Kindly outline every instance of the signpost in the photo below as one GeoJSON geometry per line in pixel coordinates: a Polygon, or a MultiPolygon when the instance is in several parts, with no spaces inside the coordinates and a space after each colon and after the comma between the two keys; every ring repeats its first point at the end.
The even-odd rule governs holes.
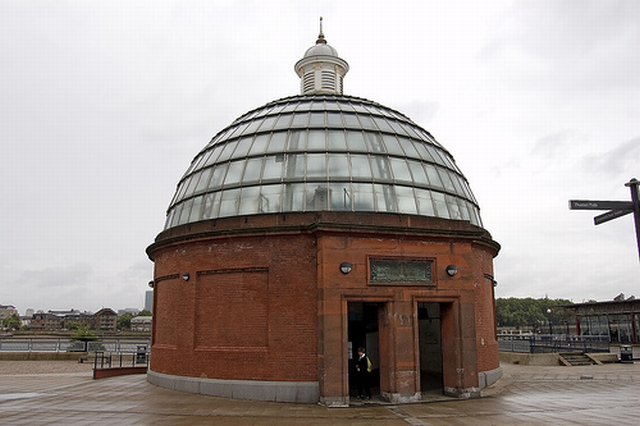
{"type": "Polygon", "coordinates": [[[607,201],[585,200],[569,200],[569,208],[572,210],[611,210],[603,214],[594,217],[594,224],[598,225],[634,212],[636,234],[639,254],[640,256],[640,195],[639,191],[640,183],[636,178],[632,178],[625,186],[629,187],[631,191],[631,201],[607,201]]]}

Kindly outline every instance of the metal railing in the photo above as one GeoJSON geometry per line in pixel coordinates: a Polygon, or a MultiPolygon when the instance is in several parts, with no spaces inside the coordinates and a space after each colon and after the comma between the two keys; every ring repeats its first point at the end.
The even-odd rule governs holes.
{"type": "Polygon", "coordinates": [[[132,353],[136,352],[139,345],[143,345],[150,346],[150,339],[146,338],[103,338],[96,340],[83,341],[67,338],[31,337],[27,338],[15,337],[5,337],[0,339],[0,352],[100,352],[128,352],[132,353]]]}
{"type": "Polygon", "coordinates": [[[98,351],[94,353],[94,370],[114,368],[139,367],[147,367],[149,359],[148,346],[144,345],[140,345],[135,352],[119,352],[115,353],[111,352],[98,351]]]}
{"type": "Polygon", "coordinates": [[[610,352],[610,342],[608,336],[588,336],[566,335],[547,335],[536,334],[532,335],[498,336],[499,351],[508,352],[531,353],[551,353],[574,352],[592,353],[599,352],[610,352]]]}

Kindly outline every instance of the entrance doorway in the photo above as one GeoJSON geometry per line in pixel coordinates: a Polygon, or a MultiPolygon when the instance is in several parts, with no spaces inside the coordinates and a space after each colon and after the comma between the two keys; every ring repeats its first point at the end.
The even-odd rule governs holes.
{"type": "Polygon", "coordinates": [[[420,355],[419,365],[420,369],[420,386],[422,394],[435,394],[442,395],[444,392],[442,358],[442,343],[440,303],[418,302],[418,309],[419,356],[420,355]]]}
{"type": "Polygon", "coordinates": [[[376,395],[380,393],[380,355],[379,332],[379,310],[382,305],[378,303],[348,302],[348,347],[349,369],[349,390],[350,396],[355,397],[357,394],[357,388],[355,366],[358,356],[357,352],[359,347],[365,348],[366,354],[370,361],[372,370],[369,376],[372,395],[376,395]]]}

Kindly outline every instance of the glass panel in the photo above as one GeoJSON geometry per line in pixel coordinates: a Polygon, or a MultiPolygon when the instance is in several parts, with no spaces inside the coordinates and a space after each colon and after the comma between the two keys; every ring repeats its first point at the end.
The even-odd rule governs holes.
{"type": "Polygon", "coordinates": [[[271,112],[272,115],[274,115],[279,113],[288,105],[286,104],[282,104],[275,106],[271,112]]]}
{"type": "Polygon", "coordinates": [[[392,180],[392,177],[389,158],[385,156],[376,155],[371,157],[371,161],[373,176],[374,179],[392,180]]]}
{"type": "Polygon", "coordinates": [[[455,192],[462,197],[466,197],[466,195],[462,187],[462,185],[460,181],[460,177],[456,174],[450,173],[450,177],[455,188],[455,192]]]}
{"type": "Polygon", "coordinates": [[[307,112],[303,112],[305,113],[296,113],[291,124],[291,127],[307,127],[308,125],[309,113],[307,112]]]}
{"type": "Polygon", "coordinates": [[[304,151],[306,146],[306,131],[300,130],[292,131],[289,138],[287,151],[289,152],[304,151]]]}
{"type": "Polygon", "coordinates": [[[305,154],[289,154],[286,158],[285,175],[285,179],[289,179],[300,180],[304,178],[305,174],[305,154]]]}
{"type": "Polygon", "coordinates": [[[388,122],[395,132],[402,135],[407,135],[407,134],[403,127],[394,120],[388,120],[388,122]]]}
{"type": "Polygon", "coordinates": [[[270,156],[266,157],[264,167],[262,178],[263,181],[268,180],[277,179],[278,181],[282,178],[282,174],[284,162],[284,155],[277,155],[275,156],[270,156]]]}
{"type": "Polygon", "coordinates": [[[420,189],[415,189],[416,198],[416,202],[418,206],[418,214],[425,216],[435,216],[435,212],[430,192],[426,190],[420,189]]]}
{"type": "Polygon", "coordinates": [[[311,105],[309,109],[313,111],[324,110],[324,102],[322,101],[314,101],[311,105]]]}
{"type": "Polygon", "coordinates": [[[421,163],[414,161],[407,161],[412,174],[414,182],[418,185],[428,185],[428,181],[423,167],[421,163]]]}
{"type": "Polygon", "coordinates": [[[353,106],[351,104],[344,102],[338,102],[338,107],[341,109],[339,110],[353,112],[354,110],[353,106]]]}
{"type": "Polygon", "coordinates": [[[391,135],[383,134],[382,136],[388,151],[391,154],[399,156],[403,156],[405,155],[396,137],[391,135]]]}
{"type": "Polygon", "coordinates": [[[413,183],[413,180],[408,167],[406,160],[393,158],[392,157],[391,162],[394,177],[396,181],[404,182],[413,183]]]}
{"type": "Polygon", "coordinates": [[[382,136],[378,133],[365,133],[367,143],[371,152],[382,153],[387,153],[386,149],[382,140],[382,136]]]}
{"type": "Polygon", "coordinates": [[[297,106],[298,103],[296,101],[285,106],[282,110],[282,112],[290,112],[295,110],[297,106]]]}
{"type": "Polygon", "coordinates": [[[217,162],[221,162],[226,161],[231,157],[231,155],[237,144],[237,141],[233,141],[226,144],[217,162]]]}
{"type": "Polygon", "coordinates": [[[241,193],[241,197],[238,209],[238,215],[253,214],[258,213],[259,205],[260,191],[260,187],[255,186],[253,187],[243,187],[241,193]]]}
{"type": "Polygon", "coordinates": [[[449,171],[439,168],[438,171],[443,182],[446,190],[451,192],[455,192],[455,187],[454,187],[448,172],[449,171]]]}
{"type": "Polygon", "coordinates": [[[362,132],[358,131],[347,131],[347,137],[349,150],[352,152],[358,151],[362,152],[366,152],[367,150],[365,143],[364,136],[362,132]]]}
{"type": "Polygon", "coordinates": [[[240,189],[234,189],[232,190],[227,190],[222,192],[222,196],[220,205],[220,209],[218,217],[226,217],[233,216],[237,215],[237,207],[240,194],[240,189]]]}
{"type": "Polygon", "coordinates": [[[339,111],[340,109],[340,107],[337,102],[329,101],[325,101],[325,109],[329,111],[339,111]]]}
{"type": "Polygon", "coordinates": [[[244,161],[238,161],[230,163],[228,172],[223,185],[227,186],[239,183],[244,169],[245,163],[244,161]]]}
{"type": "Polygon", "coordinates": [[[229,138],[241,136],[249,126],[252,122],[250,121],[248,122],[246,122],[238,126],[233,133],[229,134],[229,138]]]}
{"type": "Polygon", "coordinates": [[[328,210],[328,189],[325,183],[307,183],[307,192],[306,211],[317,211],[328,210]]]}
{"type": "Polygon", "coordinates": [[[189,223],[198,221],[202,219],[201,212],[203,197],[201,196],[199,197],[194,198],[190,216],[189,219],[189,223]]]}
{"type": "Polygon", "coordinates": [[[217,160],[225,145],[217,145],[212,151],[211,155],[207,161],[203,164],[203,167],[206,167],[215,163],[217,160]]]}
{"type": "Polygon", "coordinates": [[[368,157],[364,155],[355,155],[351,154],[352,175],[353,179],[364,179],[371,180],[372,176],[371,168],[368,157]]]}
{"type": "Polygon", "coordinates": [[[403,123],[403,126],[408,135],[413,138],[421,139],[420,135],[417,133],[411,125],[407,123],[403,123]]]}
{"type": "Polygon", "coordinates": [[[311,103],[310,101],[306,102],[301,102],[296,109],[296,111],[307,111],[310,109],[311,103]]]}
{"type": "Polygon", "coordinates": [[[338,151],[347,151],[347,146],[344,131],[340,130],[328,130],[328,144],[329,150],[338,151]]]}
{"type": "Polygon", "coordinates": [[[330,203],[330,210],[335,211],[352,211],[352,198],[350,185],[347,181],[342,183],[334,183],[329,185],[330,203]]]}
{"type": "Polygon", "coordinates": [[[407,157],[419,159],[421,158],[420,154],[417,152],[414,145],[409,139],[401,137],[397,137],[400,144],[407,156],[407,157]]]}
{"type": "Polygon", "coordinates": [[[387,185],[374,185],[374,192],[377,210],[375,211],[382,212],[397,212],[396,203],[396,199],[395,194],[394,187],[387,185]]]}
{"type": "Polygon", "coordinates": [[[195,192],[199,192],[208,188],[209,182],[213,170],[210,166],[210,168],[204,169],[201,176],[197,186],[195,192]]]}
{"type": "Polygon", "coordinates": [[[228,164],[213,167],[213,172],[209,186],[210,189],[216,189],[221,187],[228,168],[228,164]]]}
{"type": "Polygon", "coordinates": [[[352,183],[352,194],[351,192],[353,206],[355,211],[373,211],[375,210],[373,189],[373,185],[370,184],[352,183]]]}
{"type": "Polygon", "coordinates": [[[287,133],[283,132],[276,132],[278,133],[273,133],[266,153],[281,153],[285,151],[285,145],[287,133]]]}
{"type": "MultiPolygon", "coordinates": [[[[309,126],[312,127],[324,127],[325,125],[325,113],[323,112],[312,112],[311,115],[309,126]]],[[[297,114],[296,117],[297,119],[297,114]]],[[[294,122],[295,124],[295,119],[294,122]]]]}
{"type": "Polygon", "coordinates": [[[260,193],[259,206],[259,213],[271,213],[280,212],[280,202],[282,189],[282,185],[270,185],[266,186],[262,186],[260,193]]]}
{"type": "Polygon", "coordinates": [[[327,175],[325,154],[307,154],[307,163],[306,176],[307,178],[316,177],[324,177],[327,175]]]}
{"type": "Polygon", "coordinates": [[[382,131],[386,132],[393,133],[393,130],[389,125],[386,120],[380,117],[373,117],[374,120],[380,129],[382,131]]]}
{"type": "Polygon", "coordinates": [[[462,218],[459,205],[458,206],[457,198],[449,195],[445,195],[445,197],[450,214],[450,218],[456,220],[461,220],[462,218]]]}
{"type": "Polygon", "coordinates": [[[283,201],[283,211],[305,211],[306,208],[305,203],[305,185],[301,183],[299,184],[284,184],[283,201]]]}
{"type": "Polygon", "coordinates": [[[190,216],[191,208],[193,204],[193,199],[186,200],[183,204],[178,223],[183,224],[188,223],[188,220],[190,216]]]}
{"type": "Polygon", "coordinates": [[[254,133],[260,126],[260,124],[265,120],[261,119],[257,119],[257,118],[250,122],[250,124],[242,134],[245,135],[252,133],[254,133]]]}
{"type": "Polygon", "coordinates": [[[188,184],[187,188],[185,191],[185,197],[187,197],[191,196],[194,192],[197,185],[197,183],[201,173],[199,171],[198,173],[191,175],[188,179],[187,177],[188,184]]]}
{"type": "Polygon", "coordinates": [[[428,179],[431,186],[435,188],[442,189],[444,189],[444,186],[437,171],[435,166],[431,164],[424,164],[425,171],[427,172],[428,179]]]}
{"type": "Polygon", "coordinates": [[[418,152],[422,159],[429,162],[434,162],[433,158],[430,153],[429,153],[425,144],[420,142],[414,141],[413,141],[417,152],[418,152]]]}
{"type": "Polygon", "coordinates": [[[253,137],[246,137],[241,139],[238,143],[237,147],[233,154],[233,158],[242,158],[246,156],[249,151],[250,148],[253,140],[253,137]]]}
{"type": "Polygon", "coordinates": [[[430,145],[426,145],[427,149],[430,153],[435,162],[436,163],[441,165],[445,165],[445,164],[436,148],[430,145]]]}
{"type": "Polygon", "coordinates": [[[242,184],[247,184],[253,182],[259,182],[260,176],[262,169],[263,158],[261,157],[259,158],[252,158],[245,163],[247,163],[242,180],[242,184]]]}
{"type": "Polygon", "coordinates": [[[346,127],[351,128],[360,128],[360,124],[355,114],[344,114],[343,117],[346,127]]]}
{"type": "Polygon", "coordinates": [[[265,119],[260,128],[260,131],[270,131],[277,120],[279,116],[270,116],[266,118],[265,119]]]}
{"type": "Polygon", "coordinates": [[[325,130],[321,129],[317,129],[313,130],[310,130],[308,136],[308,140],[307,151],[320,151],[324,152],[326,149],[326,143],[325,130]]]}
{"type": "Polygon", "coordinates": [[[471,216],[469,212],[469,203],[466,201],[461,201],[460,204],[460,209],[462,220],[470,221],[471,216]]]}
{"type": "Polygon", "coordinates": [[[327,116],[327,120],[328,126],[339,127],[343,127],[343,125],[341,116],[342,115],[338,112],[334,113],[328,113],[327,116]]]}
{"type": "Polygon", "coordinates": [[[369,114],[369,112],[364,106],[360,104],[354,103],[355,104],[351,104],[351,106],[355,111],[360,112],[367,114],[369,114]]]}
{"type": "Polygon", "coordinates": [[[396,186],[395,190],[397,198],[398,207],[398,212],[405,214],[416,214],[417,212],[416,204],[415,199],[412,188],[408,187],[400,186],[396,186]]]}
{"type": "Polygon", "coordinates": [[[250,151],[251,155],[257,155],[264,154],[266,151],[270,135],[268,134],[261,134],[257,135],[252,146],[250,151]]]}
{"type": "Polygon", "coordinates": [[[371,117],[367,115],[365,115],[359,114],[361,115],[357,115],[363,128],[369,130],[378,130],[377,126],[374,123],[371,117]]]}
{"type": "Polygon", "coordinates": [[[204,195],[202,213],[202,219],[209,219],[217,217],[217,212],[219,205],[219,193],[209,193],[204,195]]]}
{"type": "Polygon", "coordinates": [[[349,164],[347,156],[344,154],[328,154],[328,174],[329,178],[346,178],[348,179],[350,175],[349,170],[349,164]]]}
{"type": "Polygon", "coordinates": [[[436,217],[448,219],[451,217],[447,209],[446,202],[444,194],[437,192],[432,192],[432,196],[434,203],[436,217]]]}
{"type": "Polygon", "coordinates": [[[291,121],[293,116],[293,114],[283,114],[285,115],[280,115],[276,124],[274,127],[274,131],[276,129],[288,129],[290,126],[291,121]]]}

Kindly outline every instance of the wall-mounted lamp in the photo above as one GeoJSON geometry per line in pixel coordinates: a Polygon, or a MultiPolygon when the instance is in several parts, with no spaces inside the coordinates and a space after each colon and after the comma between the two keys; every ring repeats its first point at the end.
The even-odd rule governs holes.
{"type": "Polygon", "coordinates": [[[153,280],[148,282],[148,286],[153,289],[154,287],[154,282],[153,280]]]}
{"type": "Polygon", "coordinates": [[[344,275],[349,274],[352,270],[353,267],[351,263],[347,262],[342,262],[340,265],[340,270],[344,275]]]}
{"type": "Polygon", "coordinates": [[[182,274],[182,278],[184,281],[188,281],[190,278],[190,274],[188,273],[184,273],[182,274]]]}
{"type": "Polygon", "coordinates": [[[457,266],[453,265],[448,265],[446,268],[446,273],[450,276],[452,277],[456,275],[458,271],[458,270],[457,266]]]}

